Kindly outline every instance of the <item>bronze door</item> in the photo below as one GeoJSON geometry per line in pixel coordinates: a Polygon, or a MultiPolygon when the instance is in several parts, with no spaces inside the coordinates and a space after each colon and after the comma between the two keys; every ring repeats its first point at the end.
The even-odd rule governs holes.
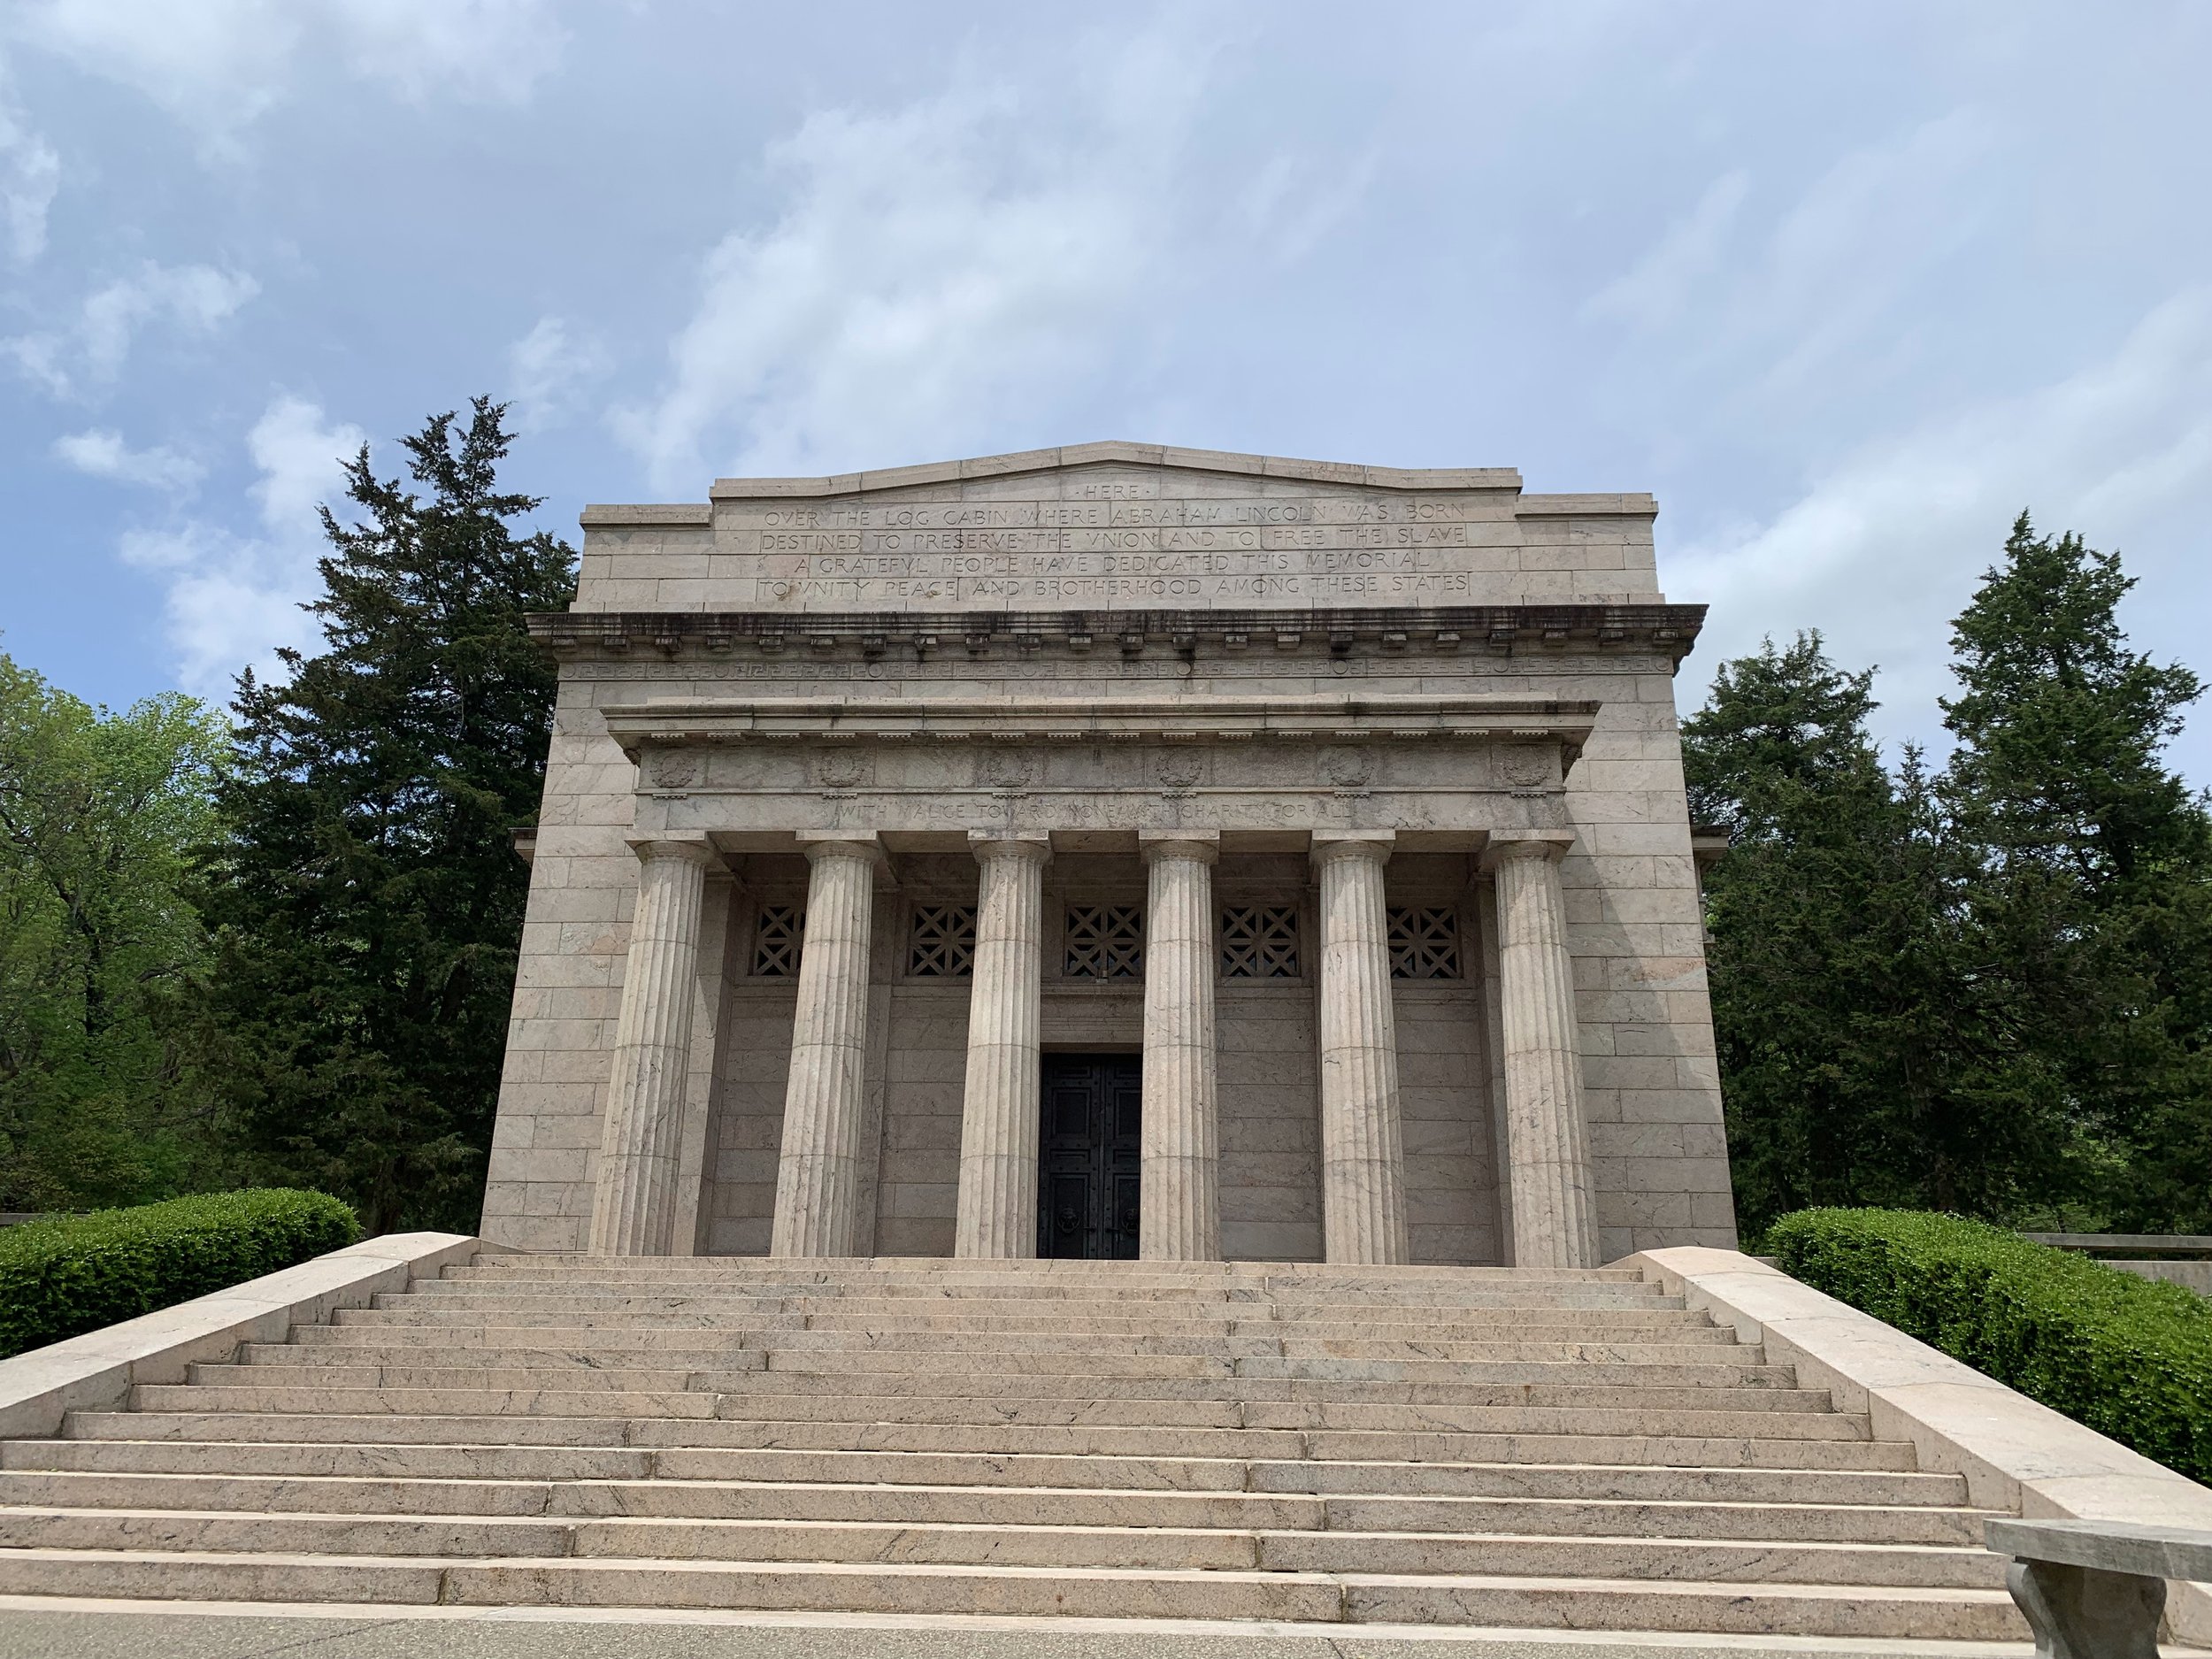
{"type": "Polygon", "coordinates": [[[1050,1258],[1136,1259],[1139,1256],[1141,1060],[1136,1055],[1045,1055],[1041,1057],[1042,1128],[1038,1255],[1050,1258]]]}

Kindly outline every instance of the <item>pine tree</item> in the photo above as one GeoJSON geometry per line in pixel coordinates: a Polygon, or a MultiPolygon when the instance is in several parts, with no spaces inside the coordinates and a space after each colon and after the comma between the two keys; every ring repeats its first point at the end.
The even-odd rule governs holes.
{"type": "Polygon", "coordinates": [[[2024,512],[2013,527],[2003,557],[1954,626],[1955,671],[1962,692],[1942,704],[1959,746],[1940,785],[1947,806],[1974,859],[1965,922],[1985,980],[2002,988],[2009,1056],[1989,1079],[1995,1094],[2066,1118],[2079,1142],[2078,1189],[2101,1218],[2120,1227],[2203,1231],[2212,1217],[2212,818],[2162,757],[2202,686],[2185,666],[2158,664],[2128,647],[2116,609],[2133,584],[2116,555],[2088,549],[2077,535],[2038,536],[2024,512]]]}
{"type": "Polygon", "coordinates": [[[1968,1079],[1989,1038],[1980,1011],[1959,984],[1948,919],[1954,892],[1952,857],[1925,775],[1914,754],[1893,779],[1868,731],[1873,672],[1846,673],[1829,662],[1817,633],[1722,665],[1708,705],[1683,726],[1693,817],[1728,827],[1732,846],[1708,878],[1709,961],[1740,1221],[1748,1233],[1792,1209],[1815,1203],[1873,1203],[2000,1210],[2037,1156],[2033,1125],[1978,1106],[1968,1079]]]}
{"type": "Polygon", "coordinates": [[[282,681],[239,680],[234,767],[219,796],[227,835],[211,871],[207,906],[219,933],[210,1013],[227,1048],[237,1110],[267,1172],[347,1196],[373,1231],[415,1225],[474,1228],[496,1095],[527,880],[511,839],[538,811],[553,703],[554,670],[525,636],[524,613],[564,608],[573,595],[574,553],[563,541],[509,527],[540,500],[499,489],[495,471],[510,448],[503,406],[479,397],[465,425],[448,412],[403,442],[410,474],[426,496],[374,474],[365,444],[345,469],[352,523],[325,511],[324,596],[310,606],[325,635],[319,654],[285,651],[282,681]]]}

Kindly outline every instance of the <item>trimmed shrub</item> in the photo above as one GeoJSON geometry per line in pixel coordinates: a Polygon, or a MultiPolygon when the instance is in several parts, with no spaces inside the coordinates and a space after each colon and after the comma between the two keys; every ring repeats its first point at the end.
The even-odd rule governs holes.
{"type": "Polygon", "coordinates": [[[1774,1222],[1765,1239],[1784,1271],[2144,1455],[2198,1480],[2212,1480],[2212,1302],[2175,1285],[2147,1280],[1980,1222],[1925,1212],[1829,1209],[1799,1211],[1774,1222]]]}
{"type": "Polygon", "coordinates": [[[0,1358],[227,1288],[352,1243],[361,1236],[359,1224],[349,1205],[321,1193],[289,1189],[264,1189],[187,1198],[74,1218],[28,1223],[0,1231],[0,1358]]]}

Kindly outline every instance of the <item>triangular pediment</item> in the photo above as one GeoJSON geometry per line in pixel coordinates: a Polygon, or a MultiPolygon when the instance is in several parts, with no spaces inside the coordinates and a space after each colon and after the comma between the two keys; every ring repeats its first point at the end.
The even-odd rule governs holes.
{"type": "Polygon", "coordinates": [[[1514,468],[1399,468],[1109,441],[1019,452],[812,478],[730,478],[717,480],[709,494],[714,499],[849,495],[971,480],[1106,467],[1124,467],[1310,482],[1322,485],[1393,490],[1485,489],[1518,492],[1522,475],[1514,468]]]}

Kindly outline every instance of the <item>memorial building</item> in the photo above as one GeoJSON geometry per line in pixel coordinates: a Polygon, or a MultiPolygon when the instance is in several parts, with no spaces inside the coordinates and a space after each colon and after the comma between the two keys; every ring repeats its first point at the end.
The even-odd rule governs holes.
{"type": "Polygon", "coordinates": [[[589,508],[575,607],[532,620],[561,678],[482,1232],[520,1248],[626,1255],[1070,1257],[1587,1266],[1652,1247],[1735,1242],[1672,682],[1704,614],[1660,594],[1647,495],[1526,495],[1512,469],[1393,470],[1111,442],[827,478],[720,480],[703,503],[589,508]]]}

